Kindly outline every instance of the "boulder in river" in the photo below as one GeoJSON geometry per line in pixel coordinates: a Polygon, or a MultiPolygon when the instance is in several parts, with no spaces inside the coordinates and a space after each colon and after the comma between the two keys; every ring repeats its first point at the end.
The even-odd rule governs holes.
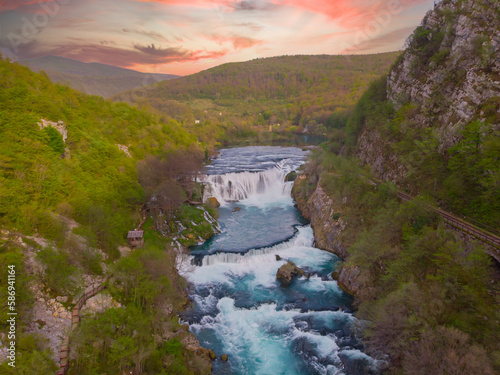
{"type": "Polygon", "coordinates": [[[294,264],[296,263],[289,261],[288,262],[280,267],[277,272],[276,276],[283,286],[289,286],[293,278],[298,276],[302,276],[305,272],[294,264]]]}
{"type": "Polygon", "coordinates": [[[208,199],[207,197],[206,203],[209,207],[214,208],[218,208],[220,205],[219,201],[214,197],[209,197],[208,199]]]}
{"type": "Polygon", "coordinates": [[[211,360],[215,360],[216,358],[215,352],[211,349],[208,350],[208,355],[211,360]]]}
{"type": "Polygon", "coordinates": [[[225,362],[228,361],[228,357],[227,354],[223,354],[221,357],[221,360],[225,362]]]}

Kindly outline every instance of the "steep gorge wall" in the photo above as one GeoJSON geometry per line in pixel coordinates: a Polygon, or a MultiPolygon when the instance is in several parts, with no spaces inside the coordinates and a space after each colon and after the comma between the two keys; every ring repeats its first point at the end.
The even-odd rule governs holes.
{"type": "MultiPolygon", "coordinates": [[[[408,42],[408,47],[391,71],[387,80],[387,98],[402,119],[395,134],[388,134],[377,128],[373,129],[363,128],[358,138],[358,155],[363,162],[369,164],[378,176],[403,186],[412,184],[406,180],[410,163],[418,163],[418,160],[404,160],[397,155],[405,152],[397,149],[396,142],[408,132],[417,130],[421,135],[427,131],[438,142],[437,149],[443,155],[461,139],[461,132],[468,123],[475,120],[482,121],[486,120],[492,123],[495,131],[500,131],[500,3],[496,0],[444,0],[428,13],[408,42]]],[[[412,158],[423,157],[417,154],[412,158]]]]}
{"type": "Polygon", "coordinates": [[[312,194],[309,194],[305,185],[314,186],[314,182],[309,180],[305,176],[301,176],[295,181],[292,193],[298,208],[306,219],[310,220],[314,234],[315,246],[321,249],[329,251],[335,254],[344,260],[342,268],[337,277],[339,285],[350,294],[361,297],[372,293],[372,289],[369,285],[369,280],[363,275],[358,267],[349,264],[348,259],[349,255],[345,247],[342,242],[341,235],[347,224],[337,215],[341,213],[341,202],[336,202],[326,194],[319,181],[315,186],[312,194]]]}
{"type": "Polygon", "coordinates": [[[297,203],[297,205],[303,216],[311,222],[311,226],[314,232],[315,241],[317,247],[332,252],[345,260],[347,253],[340,240],[339,235],[345,227],[345,224],[341,218],[334,219],[334,214],[340,212],[340,205],[332,200],[324,191],[319,182],[310,197],[299,193],[302,185],[309,183],[303,178],[298,178],[295,182],[292,192],[297,203]]]}

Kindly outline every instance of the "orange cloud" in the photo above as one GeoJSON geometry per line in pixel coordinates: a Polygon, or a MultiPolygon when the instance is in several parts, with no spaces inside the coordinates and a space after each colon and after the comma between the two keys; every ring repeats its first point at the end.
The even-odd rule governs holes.
{"type": "Polygon", "coordinates": [[[263,41],[243,36],[227,36],[217,35],[213,35],[209,37],[209,39],[221,45],[222,43],[227,42],[232,43],[233,47],[238,50],[252,47],[263,43],[263,41]]]}

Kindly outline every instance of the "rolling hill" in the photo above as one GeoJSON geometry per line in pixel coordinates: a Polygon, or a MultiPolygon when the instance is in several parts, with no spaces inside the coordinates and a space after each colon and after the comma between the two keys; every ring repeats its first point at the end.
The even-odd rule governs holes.
{"type": "Polygon", "coordinates": [[[86,63],[71,59],[58,56],[52,56],[48,55],[32,59],[27,59],[19,61],[20,64],[28,67],[32,70],[38,72],[45,71],[50,78],[55,82],[67,85],[75,89],[88,94],[101,96],[107,98],[123,91],[144,87],[153,83],[180,77],[175,75],[154,73],[144,73],[100,63],[86,63]]]}
{"type": "Polygon", "coordinates": [[[260,137],[265,133],[288,135],[299,132],[307,132],[320,135],[325,134],[329,128],[334,128],[338,118],[345,119],[345,113],[356,103],[371,81],[387,73],[400,52],[391,52],[382,54],[350,56],[314,55],[283,56],[260,59],[244,62],[224,64],[195,74],[168,81],[160,82],[141,90],[132,90],[116,95],[113,99],[145,107],[158,113],[178,120],[197,134],[200,141],[210,144],[213,138],[223,142],[237,138],[251,139],[260,137]]]}

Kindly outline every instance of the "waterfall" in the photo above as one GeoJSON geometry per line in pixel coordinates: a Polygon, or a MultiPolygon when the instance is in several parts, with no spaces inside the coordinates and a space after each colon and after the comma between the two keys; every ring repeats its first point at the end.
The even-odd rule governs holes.
{"type": "Polygon", "coordinates": [[[231,173],[216,175],[209,175],[205,177],[206,186],[204,196],[204,201],[210,197],[215,197],[222,205],[228,202],[241,201],[253,197],[276,199],[289,196],[294,182],[285,182],[285,175],[292,170],[286,164],[286,160],[281,160],[274,167],[261,172],[249,172],[231,173]]]}
{"type": "Polygon", "coordinates": [[[299,227],[296,234],[289,240],[272,246],[258,249],[252,249],[245,253],[230,253],[220,252],[202,257],[201,262],[198,256],[190,256],[190,264],[198,264],[202,266],[208,266],[223,263],[241,263],[248,264],[263,263],[275,260],[275,256],[281,251],[284,251],[299,246],[312,247],[314,241],[310,225],[299,227]]]}

